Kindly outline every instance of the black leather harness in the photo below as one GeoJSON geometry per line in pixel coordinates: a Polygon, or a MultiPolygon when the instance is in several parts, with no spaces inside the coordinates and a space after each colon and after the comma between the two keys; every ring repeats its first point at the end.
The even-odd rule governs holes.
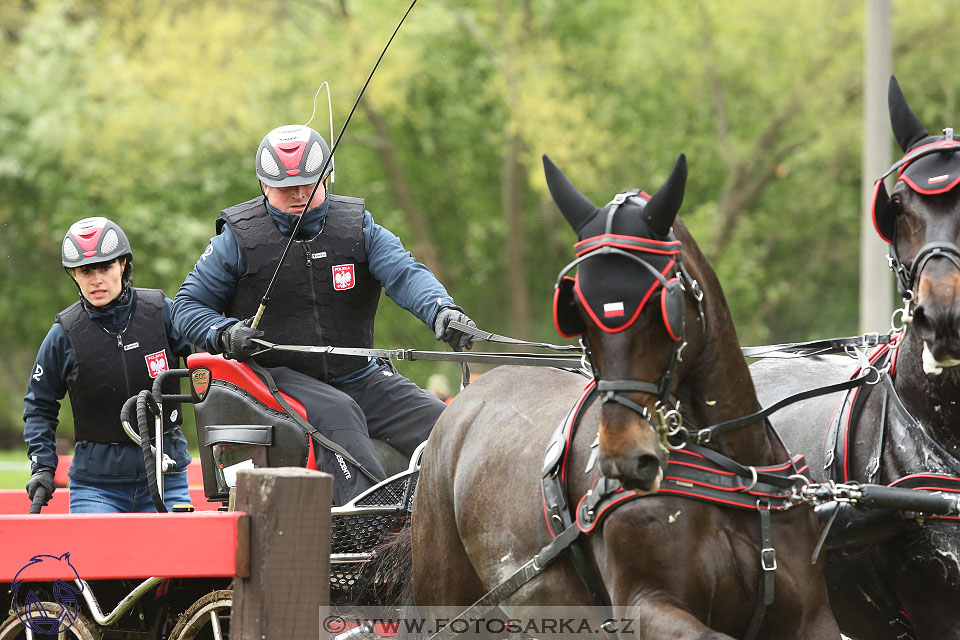
{"type": "MultiPolygon", "coordinates": [[[[868,444],[871,451],[867,468],[862,474],[854,466],[849,445],[858,435],[856,430],[860,415],[872,391],[868,389],[853,388],[847,392],[835,411],[824,440],[823,479],[838,483],[880,483],[880,466],[885,453],[888,425],[893,413],[907,423],[908,432],[923,433],[918,422],[904,405],[894,385],[897,348],[903,333],[893,333],[889,344],[881,345],[870,357],[870,365],[880,372],[880,381],[875,392],[882,393],[881,416],[875,432],[871,434],[868,444]]],[[[891,625],[902,632],[901,637],[908,640],[915,637],[915,632],[896,593],[883,582],[872,563],[868,562],[864,565],[870,576],[861,587],[881,610],[886,611],[891,625]]],[[[917,473],[906,475],[891,482],[886,486],[919,491],[932,491],[960,495],[960,477],[937,473],[917,473]]],[[[873,544],[844,549],[842,557],[857,558],[871,549],[873,544]]],[[[909,521],[899,518],[898,528],[892,531],[905,530],[921,526],[919,521],[909,521]]],[[[960,516],[950,515],[925,514],[924,518],[959,521],[960,516]]],[[[836,505],[826,526],[827,532],[840,507],[848,505],[836,505]]],[[[872,520],[870,526],[880,529],[872,520]]],[[[867,518],[869,514],[858,517],[867,518]]]]}
{"type": "MultiPolygon", "coordinates": [[[[656,495],[674,495],[757,512],[760,529],[761,547],[760,558],[761,572],[753,613],[744,640],[756,637],[768,606],[774,601],[776,554],[772,539],[771,512],[786,510],[799,504],[797,475],[807,471],[803,456],[797,456],[784,464],[767,467],[749,467],[742,465],[711,449],[691,443],[682,448],[671,451],[666,472],[656,495]]],[[[571,549],[576,547],[578,533],[590,534],[614,508],[628,501],[647,497],[623,489],[618,481],[598,475],[593,485],[574,507],[568,502],[566,485],[570,445],[583,414],[598,395],[596,381],[590,381],[580,398],[557,429],[548,446],[541,478],[545,520],[555,543],[569,536],[571,549]]],[[[585,561],[578,560],[574,551],[574,565],[595,599],[606,598],[604,590],[585,561]]],[[[592,455],[586,472],[592,469],[595,460],[592,455]]]]}
{"type": "MultiPolygon", "coordinates": [[[[884,458],[888,423],[892,412],[906,421],[911,431],[922,432],[918,421],[907,409],[895,388],[894,380],[897,348],[901,334],[894,334],[890,345],[881,345],[870,357],[870,365],[880,373],[880,383],[876,385],[883,395],[881,415],[877,430],[870,439],[871,455],[864,477],[855,471],[848,444],[857,436],[856,429],[860,415],[871,393],[858,387],[849,390],[840,402],[827,431],[824,444],[825,455],[822,473],[826,480],[841,483],[855,482],[870,483],[879,482],[880,461],[884,458]]],[[[960,477],[935,473],[908,474],[891,482],[887,486],[895,487],[960,494],[960,477]]],[[[960,520],[958,516],[932,514],[926,517],[939,519],[960,520]]],[[[859,375],[859,368],[852,377],[859,375]]],[[[960,470],[960,461],[955,466],[960,470]]]]}

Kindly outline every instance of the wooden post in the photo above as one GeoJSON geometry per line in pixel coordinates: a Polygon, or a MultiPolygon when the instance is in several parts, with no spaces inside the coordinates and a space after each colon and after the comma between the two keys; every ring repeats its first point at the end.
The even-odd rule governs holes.
{"type": "Polygon", "coordinates": [[[332,501],[332,477],[328,474],[301,468],[284,467],[245,470],[238,473],[236,509],[250,515],[249,577],[235,579],[232,616],[231,637],[243,640],[265,640],[277,638],[320,639],[320,607],[327,607],[329,600],[330,517],[332,501]]]}

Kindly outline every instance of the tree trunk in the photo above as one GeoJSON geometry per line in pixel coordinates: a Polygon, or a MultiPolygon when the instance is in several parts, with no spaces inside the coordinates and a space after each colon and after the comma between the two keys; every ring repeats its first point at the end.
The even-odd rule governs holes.
{"type": "Polygon", "coordinates": [[[507,265],[503,275],[508,287],[510,298],[510,330],[512,335],[523,338],[530,335],[531,320],[529,294],[526,281],[525,252],[526,237],[524,220],[526,169],[518,159],[523,145],[517,134],[508,137],[504,156],[502,180],[503,206],[507,229],[506,246],[507,265]]]}
{"type": "Polygon", "coordinates": [[[416,259],[429,267],[442,283],[446,283],[446,272],[431,237],[431,230],[423,212],[416,204],[403,168],[394,149],[394,143],[387,123],[382,114],[365,99],[361,103],[364,111],[372,123],[376,133],[376,142],[387,177],[398,206],[402,212],[412,235],[412,243],[405,243],[405,247],[411,251],[416,259]]]}

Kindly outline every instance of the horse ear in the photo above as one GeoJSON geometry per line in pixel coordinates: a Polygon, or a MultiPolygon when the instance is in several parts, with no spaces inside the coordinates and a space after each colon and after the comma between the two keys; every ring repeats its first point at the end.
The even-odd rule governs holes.
{"type": "Polygon", "coordinates": [[[687,176],[687,165],[685,155],[681,153],[672,172],[667,180],[646,204],[643,214],[653,232],[661,236],[668,235],[682,204],[687,176]]]}
{"type": "Polygon", "coordinates": [[[893,132],[902,151],[906,152],[915,144],[930,135],[926,129],[909,107],[895,76],[891,75],[888,91],[888,105],[893,132]]]}
{"type": "Polygon", "coordinates": [[[593,218],[599,209],[591,201],[579,192],[576,188],[546,155],[542,157],[547,185],[554,200],[563,215],[574,230],[579,235],[580,230],[586,222],[593,218]]]}

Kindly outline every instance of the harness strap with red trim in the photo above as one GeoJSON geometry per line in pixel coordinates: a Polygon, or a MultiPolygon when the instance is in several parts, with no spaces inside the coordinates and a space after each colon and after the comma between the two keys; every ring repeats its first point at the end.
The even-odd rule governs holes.
{"type": "MultiPolygon", "coordinates": [[[[889,345],[882,345],[870,358],[870,364],[881,372],[881,383],[884,395],[879,425],[871,441],[872,452],[865,477],[860,477],[854,468],[849,445],[857,436],[856,428],[861,413],[869,396],[869,392],[861,393],[859,387],[849,391],[838,405],[825,438],[824,447],[825,454],[823,474],[826,479],[841,483],[854,482],[874,483],[879,480],[879,466],[884,454],[887,425],[891,413],[898,414],[915,427],[918,433],[922,433],[918,422],[905,406],[896,390],[893,380],[895,374],[897,347],[900,335],[889,345]]],[[[888,486],[923,491],[938,491],[947,493],[960,494],[960,477],[937,473],[918,473],[908,475],[890,482],[888,486]]],[[[928,518],[960,520],[958,516],[929,514],[928,518]]],[[[853,377],[859,374],[858,370],[853,377]]]]}
{"type": "MultiPolygon", "coordinates": [[[[658,494],[674,495],[741,509],[758,510],[757,502],[765,502],[769,510],[782,511],[797,505],[796,482],[790,476],[796,475],[795,468],[802,473],[808,469],[801,454],[789,462],[769,467],[745,467],[710,449],[692,444],[683,449],[672,451],[658,494]]],[[[592,532],[609,510],[625,501],[642,497],[633,492],[625,491],[616,483],[600,476],[577,506],[577,525],[586,533],[592,532]]]]}
{"type": "MultiPolygon", "coordinates": [[[[878,426],[870,441],[871,453],[865,475],[861,476],[853,466],[850,445],[857,436],[856,427],[871,391],[858,389],[850,389],[838,405],[825,436],[823,478],[835,482],[856,482],[862,477],[865,483],[877,483],[886,439],[887,423],[892,413],[898,414],[922,433],[918,422],[904,405],[894,385],[897,349],[902,334],[893,334],[890,345],[882,345],[870,357],[870,364],[881,372],[881,414],[878,426]]],[[[817,506],[818,518],[828,521],[820,544],[831,534],[832,543],[828,547],[845,549],[842,556],[855,559],[873,547],[873,542],[919,526],[921,521],[897,511],[874,514],[852,509],[849,504],[835,503],[827,510],[817,506]],[[840,543],[852,541],[859,543],[854,547],[840,543]],[[865,529],[871,529],[872,536],[861,535],[865,529]],[[834,525],[834,520],[840,521],[840,525],[834,525]],[[844,528],[854,533],[846,534],[844,528]]],[[[899,597],[884,585],[872,563],[868,562],[862,569],[874,574],[873,579],[863,583],[861,588],[869,588],[869,595],[890,617],[890,624],[902,629],[904,638],[914,638],[912,624],[903,612],[899,597]]],[[[939,473],[915,473],[897,479],[886,486],[919,491],[931,491],[960,495],[960,478],[939,473]]],[[[928,513],[923,517],[945,520],[960,520],[958,515],[928,513]]]]}
{"type": "MultiPolygon", "coordinates": [[[[761,570],[754,610],[744,636],[746,640],[754,638],[758,632],[768,606],[773,602],[775,585],[776,555],[772,540],[771,512],[785,510],[798,504],[795,476],[808,470],[802,455],[782,464],[766,467],[747,467],[713,450],[692,443],[683,448],[672,451],[660,489],[655,495],[666,494],[695,499],[724,506],[758,511],[761,542],[760,562],[761,570]]],[[[573,516],[567,499],[566,478],[570,444],[584,412],[597,395],[596,383],[592,380],[554,434],[547,449],[541,481],[545,520],[550,533],[557,541],[575,527],[579,533],[591,533],[614,508],[630,500],[646,497],[623,489],[618,481],[599,475],[591,488],[580,500],[573,516]]],[[[592,591],[603,592],[600,586],[589,587],[595,579],[591,571],[577,567],[584,582],[592,591]]],[[[592,469],[595,459],[593,454],[586,470],[592,469]]]]}

